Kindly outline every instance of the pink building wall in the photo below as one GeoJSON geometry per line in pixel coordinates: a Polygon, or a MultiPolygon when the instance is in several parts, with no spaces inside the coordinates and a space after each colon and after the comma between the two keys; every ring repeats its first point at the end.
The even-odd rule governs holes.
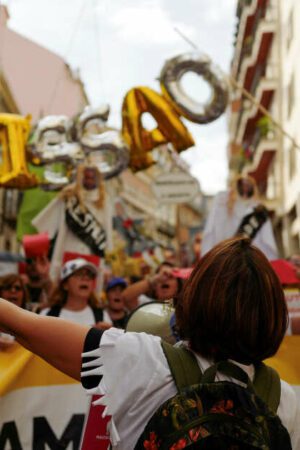
{"type": "Polygon", "coordinates": [[[20,113],[24,115],[31,114],[34,122],[42,116],[52,114],[63,114],[72,116],[81,111],[88,102],[81,80],[73,76],[69,67],[60,56],[33,42],[8,28],[7,23],[9,17],[7,9],[4,5],[0,5],[0,69],[12,94],[20,113]]]}

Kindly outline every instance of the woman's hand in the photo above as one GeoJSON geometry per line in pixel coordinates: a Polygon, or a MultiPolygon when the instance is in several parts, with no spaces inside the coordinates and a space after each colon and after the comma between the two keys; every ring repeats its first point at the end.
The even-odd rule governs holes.
{"type": "Polygon", "coordinates": [[[162,267],[162,269],[156,274],[149,278],[148,279],[149,283],[151,288],[154,289],[156,288],[157,284],[167,282],[169,279],[174,278],[173,271],[174,269],[170,267],[162,267]]]}

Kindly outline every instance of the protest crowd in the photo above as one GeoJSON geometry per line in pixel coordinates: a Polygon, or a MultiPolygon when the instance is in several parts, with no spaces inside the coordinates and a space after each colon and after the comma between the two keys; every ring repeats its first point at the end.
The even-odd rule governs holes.
{"type": "MultiPolygon", "coordinates": [[[[267,430],[270,448],[300,448],[299,422],[300,418],[299,399],[289,385],[278,377],[277,372],[263,365],[262,361],[275,355],[285,335],[298,334],[298,315],[288,308],[288,299],[284,297],[285,283],[298,282],[297,255],[293,255],[291,261],[279,260],[270,263],[262,252],[251,244],[250,237],[238,232],[237,237],[217,243],[189,269],[181,268],[172,261],[163,261],[151,272],[150,267],[145,276],[133,279],[113,276],[107,267],[99,268],[83,255],[71,258],[62,264],[57,281],[50,277],[50,261],[46,253],[28,259],[23,274],[7,274],[0,278],[1,297],[21,310],[31,311],[30,316],[19,317],[17,311],[0,302],[0,348],[3,355],[12,351],[18,342],[73,378],[80,379],[85,389],[94,395],[88,418],[94,408],[100,408],[105,417],[105,440],[96,447],[84,438],[89,425],[78,425],[80,437],[73,444],[84,449],[101,448],[131,449],[160,448],[159,442],[174,442],[167,448],[202,448],[202,438],[209,437],[203,448],[229,448],[233,442],[240,448],[254,448],[258,445],[265,445],[257,437],[263,430],[248,427],[260,415],[267,430]],[[199,417],[205,418],[215,408],[218,413],[233,415],[240,423],[233,425],[224,421],[224,429],[216,431],[214,421],[195,423],[195,410],[191,407],[197,395],[202,400],[204,409],[199,417]],[[175,401],[187,410],[183,420],[178,411],[177,433],[174,420],[168,416],[173,410],[175,401]],[[248,390],[254,394],[251,417],[240,416],[240,408],[250,401],[248,390]],[[212,386],[220,386],[218,395],[205,391],[200,374],[209,379],[212,386]],[[247,383],[241,393],[231,392],[226,383],[247,383]],[[59,318],[57,323],[45,321],[36,322],[34,317],[59,318]],[[183,387],[196,384],[195,392],[183,391],[183,387]],[[175,348],[179,353],[175,358],[170,349],[175,348]],[[207,375],[215,367],[215,375],[207,375]],[[196,356],[195,361],[190,360],[191,354],[196,356]],[[241,424],[247,421],[246,431],[241,424]],[[181,375],[186,382],[182,387],[181,375]],[[99,292],[99,280],[103,283],[99,292]],[[118,376],[125,370],[122,379],[118,376]]],[[[30,240],[41,242],[41,236],[37,235],[30,240]]],[[[8,434],[2,442],[12,443],[8,434]]],[[[98,429],[93,429],[94,439],[98,429]]],[[[206,228],[203,238],[209,233],[206,228]]]]}
{"type": "MultiPolygon", "coordinates": [[[[257,32],[263,45],[253,44],[257,24],[269,17],[269,1],[237,1],[238,28],[231,76],[227,75],[177,29],[173,29],[194,49],[166,60],[159,74],[159,91],[143,85],[128,89],[123,98],[120,127],[109,123],[110,105],[91,106],[80,78],[61,57],[24,38],[7,26],[8,8],[0,3],[0,73],[0,200],[0,450],[243,450],[300,450],[300,246],[299,193],[290,196],[287,206],[283,204],[287,190],[279,195],[276,177],[289,171],[278,166],[289,152],[289,170],[297,171],[292,151],[300,146],[277,119],[272,104],[277,99],[270,86],[264,93],[259,80],[269,73],[263,62],[272,44],[272,30],[257,32]],[[228,175],[225,188],[212,195],[205,194],[191,167],[179,152],[198,150],[188,122],[204,126],[213,122],[230,109],[228,175]],[[18,90],[15,66],[24,54],[40,72],[33,79],[42,83],[41,93],[55,86],[50,105],[42,99],[19,110],[10,86],[20,95],[31,91],[26,83],[18,90]],[[180,86],[184,76],[191,73],[205,81],[212,95],[202,102],[193,98],[180,86]],[[271,144],[278,136],[291,142],[293,148],[276,159],[271,144]],[[260,70],[241,61],[255,48],[260,70]],[[146,126],[145,114],[153,117],[155,128],[146,126]],[[56,81],[49,68],[64,70],[56,81]],[[243,85],[238,84],[240,74],[245,76],[243,85]],[[271,182],[268,186],[268,170],[272,169],[271,182]],[[263,92],[257,100],[256,91],[263,92]]],[[[208,176],[217,178],[217,160],[208,176]]],[[[289,86],[289,97],[294,97],[294,90],[289,86]]]]}

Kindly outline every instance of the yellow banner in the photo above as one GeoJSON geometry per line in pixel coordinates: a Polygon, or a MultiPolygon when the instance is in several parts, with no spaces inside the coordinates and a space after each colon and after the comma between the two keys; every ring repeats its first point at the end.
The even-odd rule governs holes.
{"type": "Polygon", "coordinates": [[[0,396],[2,396],[9,392],[17,389],[38,386],[60,385],[77,383],[75,380],[65,375],[48,364],[43,360],[16,343],[10,350],[0,352],[0,396]]]}
{"type": "Polygon", "coordinates": [[[265,361],[268,365],[274,368],[279,374],[280,378],[292,385],[300,385],[300,360],[299,356],[300,346],[300,336],[286,336],[283,341],[279,350],[275,356],[265,361]]]}
{"type": "Polygon", "coordinates": [[[32,450],[36,448],[68,448],[79,449],[86,414],[89,407],[89,398],[79,383],[55,369],[39,358],[17,344],[9,350],[0,352],[0,449],[27,450],[32,450]]]}
{"type": "MultiPolygon", "coordinates": [[[[16,344],[8,351],[0,351],[0,449],[10,448],[16,450],[31,450],[35,448],[68,448],[79,449],[84,422],[86,413],[89,407],[89,400],[80,384],[55,369],[33,354],[16,344]]],[[[278,371],[281,378],[294,386],[298,395],[300,395],[300,360],[299,356],[300,342],[300,336],[287,336],[284,340],[277,355],[265,362],[278,371]]]]}
{"type": "MultiPolygon", "coordinates": [[[[37,386],[62,385],[77,383],[74,379],[70,378],[54,368],[38,357],[17,344],[9,350],[0,352],[0,397],[11,391],[22,388],[37,386]]],[[[286,336],[277,354],[264,362],[278,371],[281,378],[292,385],[300,385],[300,360],[299,356],[300,346],[300,336],[286,336]]]]}

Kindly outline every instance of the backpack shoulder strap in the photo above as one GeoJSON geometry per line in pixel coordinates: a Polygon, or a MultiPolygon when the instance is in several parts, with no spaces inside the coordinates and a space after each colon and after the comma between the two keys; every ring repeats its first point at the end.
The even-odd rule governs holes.
{"type": "Polygon", "coordinates": [[[276,413],[280,402],[281,391],[281,387],[280,378],[277,372],[272,368],[262,363],[255,367],[255,376],[253,384],[256,393],[268,406],[272,411],[276,413]]]}
{"type": "Polygon", "coordinates": [[[102,321],[103,321],[103,310],[100,308],[92,308],[93,314],[94,314],[95,322],[96,323],[102,321]]]}
{"type": "Polygon", "coordinates": [[[59,305],[53,305],[47,313],[46,315],[49,316],[55,317],[59,317],[62,307],[59,305]]]}
{"type": "Polygon", "coordinates": [[[176,386],[179,391],[188,386],[196,384],[200,382],[202,374],[195,357],[192,352],[187,349],[183,347],[175,347],[171,345],[164,341],[161,341],[162,348],[166,358],[169,365],[170,370],[175,382],[176,386]]]}
{"type": "MultiPolygon", "coordinates": [[[[178,391],[179,391],[188,386],[199,383],[201,380],[202,374],[195,357],[189,350],[183,347],[174,347],[164,341],[160,341],[178,391]]],[[[277,372],[272,368],[262,363],[255,367],[255,376],[253,384],[256,393],[268,406],[276,414],[280,402],[281,390],[280,378],[277,372]]]]}

